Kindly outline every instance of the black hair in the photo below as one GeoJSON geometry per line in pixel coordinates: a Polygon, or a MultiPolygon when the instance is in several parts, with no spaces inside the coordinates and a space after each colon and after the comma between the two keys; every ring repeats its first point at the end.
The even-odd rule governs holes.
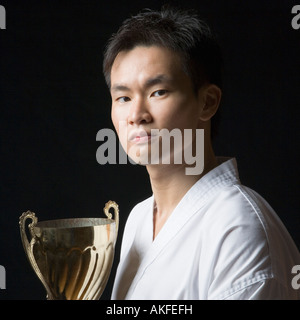
{"type": "MultiPolygon", "coordinates": [[[[167,48],[179,54],[182,60],[184,71],[190,76],[196,92],[204,83],[213,83],[222,89],[222,69],[223,63],[221,51],[215,37],[206,23],[198,18],[196,12],[165,7],[160,11],[154,11],[147,8],[136,15],[125,20],[117,32],[113,34],[108,43],[104,53],[103,71],[107,85],[110,87],[110,77],[111,69],[115,59],[119,52],[131,50],[137,46],[157,46],[167,48]]],[[[218,119],[217,114],[212,118],[211,125],[211,131],[212,137],[216,132],[218,119]]]]}

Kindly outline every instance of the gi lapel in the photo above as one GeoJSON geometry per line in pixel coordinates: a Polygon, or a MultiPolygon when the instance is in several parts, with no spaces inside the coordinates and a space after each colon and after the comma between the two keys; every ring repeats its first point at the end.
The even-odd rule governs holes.
{"type": "MultiPolygon", "coordinates": [[[[194,214],[201,209],[205,202],[205,199],[199,196],[197,185],[196,183],[186,194],[181,200],[172,213],[168,219],[163,227],[142,259],[138,270],[127,294],[127,299],[130,299],[134,291],[136,286],[146,270],[150,264],[152,264],[164,249],[171,240],[175,237],[194,214]]],[[[151,209],[153,213],[153,203],[151,209]]]]}
{"type": "MultiPolygon", "coordinates": [[[[149,265],[153,263],[167,245],[180,231],[193,215],[200,211],[210,197],[224,187],[235,183],[239,183],[238,173],[235,158],[229,160],[224,158],[219,160],[221,160],[225,162],[204,176],[197,182],[192,187],[181,200],[174,210],[142,259],[138,270],[127,294],[127,299],[131,297],[138,283],[145,272],[149,265]]],[[[151,212],[153,213],[153,200],[152,202],[151,212]]]]}

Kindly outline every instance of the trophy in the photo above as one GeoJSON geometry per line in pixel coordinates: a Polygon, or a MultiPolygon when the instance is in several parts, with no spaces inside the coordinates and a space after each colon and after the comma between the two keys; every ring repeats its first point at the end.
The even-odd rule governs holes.
{"type": "Polygon", "coordinates": [[[30,263],[38,277],[46,289],[48,300],[96,300],[100,298],[106,286],[110,273],[113,261],[119,221],[119,214],[118,205],[112,201],[108,201],[104,208],[104,212],[107,218],[81,218],[52,220],[39,222],[34,213],[30,211],[24,212],[19,219],[21,237],[24,249],[30,263]],[[29,232],[26,233],[26,219],[32,220],[28,226],[29,232]],[[112,214],[109,212],[110,208],[114,208],[114,219],[112,219],[112,214]]]}

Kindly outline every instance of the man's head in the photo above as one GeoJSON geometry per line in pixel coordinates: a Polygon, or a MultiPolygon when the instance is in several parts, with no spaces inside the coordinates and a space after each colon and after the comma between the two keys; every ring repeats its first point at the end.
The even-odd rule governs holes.
{"type": "MultiPolygon", "coordinates": [[[[195,129],[205,129],[208,133],[210,129],[210,120],[218,108],[221,96],[221,56],[219,48],[207,26],[196,18],[196,16],[185,12],[169,10],[154,12],[148,10],[125,21],[119,30],[111,39],[107,47],[104,60],[104,74],[112,96],[112,119],[118,133],[120,141],[128,155],[141,161],[140,154],[147,156],[151,154],[150,142],[159,141],[152,133],[154,128],[159,130],[166,129],[170,132],[175,128],[183,133],[185,129],[190,129],[194,134],[191,140],[195,147],[195,129]],[[120,127],[124,123],[126,127],[126,133],[120,127]]],[[[210,145],[210,141],[208,140],[206,146],[210,145]]],[[[175,149],[170,153],[174,155],[175,149]]],[[[211,139],[208,134],[206,139],[211,139]]]]}
{"type": "MultiPolygon", "coordinates": [[[[117,55],[123,51],[129,51],[138,46],[156,46],[166,48],[178,54],[181,60],[183,69],[192,81],[196,93],[205,83],[212,83],[222,89],[222,66],[223,62],[220,48],[214,36],[207,25],[197,17],[194,12],[165,8],[158,12],[157,11],[145,10],[138,14],[124,21],[118,32],[113,35],[110,40],[105,51],[103,67],[106,81],[109,87],[111,86],[111,69],[117,55]]],[[[217,130],[218,112],[213,118],[211,122],[211,132],[213,137],[217,130]]]]}

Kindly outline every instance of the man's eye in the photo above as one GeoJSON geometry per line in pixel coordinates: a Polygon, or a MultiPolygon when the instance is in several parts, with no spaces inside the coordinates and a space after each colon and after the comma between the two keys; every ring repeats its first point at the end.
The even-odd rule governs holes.
{"type": "Polygon", "coordinates": [[[167,90],[158,90],[154,92],[153,92],[151,96],[158,97],[165,95],[167,92],[167,90]]]}
{"type": "Polygon", "coordinates": [[[130,101],[130,98],[125,96],[117,98],[117,101],[121,103],[124,103],[130,101]]]}

